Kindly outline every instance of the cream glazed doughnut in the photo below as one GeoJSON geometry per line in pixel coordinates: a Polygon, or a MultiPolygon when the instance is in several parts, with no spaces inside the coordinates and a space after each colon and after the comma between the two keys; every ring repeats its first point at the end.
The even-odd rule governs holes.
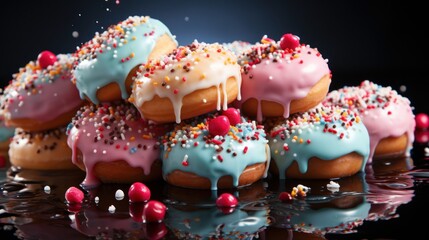
{"type": "Polygon", "coordinates": [[[69,124],[67,133],[68,137],[67,142],[73,152],[72,159],[73,163],[86,172],[86,177],[81,185],[88,187],[92,187],[97,185],[101,182],[126,183],[155,180],[161,178],[161,168],[160,153],[158,137],[162,135],[169,130],[167,125],[154,125],[142,120],[138,111],[131,104],[124,102],[114,102],[102,104],[83,106],[69,124]]]}
{"type": "Polygon", "coordinates": [[[329,93],[323,103],[325,105],[336,105],[350,109],[359,113],[363,122],[368,130],[370,137],[370,157],[368,163],[371,163],[373,158],[386,157],[396,155],[403,155],[410,156],[410,152],[413,146],[415,125],[415,117],[410,106],[410,102],[408,98],[403,97],[390,87],[384,87],[368,80],[363,80],[359,86],[350,87],[346,86],[340,89],[332,91],[329,93]]]}
{"type": "Polygon", "coordinates": [[[238,62],[242,67],[242,100],[236,102],[236,106],[240,108],[244,114],[254,117],[260,122],[266,117],[278,117],[282,116],[286,118],[292,113],[298,112],[302,112],[314,107],[322,101],[328,92],[331,81],[331,73],[326,60],[322,56],[318,49],[299,43],[299,38],[291,34],[285,34],[278,43],[264,36],[260,44],[255,44],[250,50],[245,52],[239,56],[238,62]]]}
{"type": "Polygon", "coordinates": [[[323,107],[319,106],[303,113],[297,113],[292,115],[287,119],[282,121],[272,129],[268,137],[273,161],[271,165],[274,173],[278,174],[280,179],[290,178],[309,179],[326,179],[350,176],[364,170],[369,154],[369,137],[368,132],[364,124],[360,121],[360,117],[354,112],[350,110],[332,106],[330,107],[323,107]]]}
{"type": "Polygon", "coordinates": [[[169,184],[181,187],[201,189],[211,189],[239,187],[251,184],[265,177],[269,166],[270,158],[270,154],[263,126],[254,124],[256,123],[236,121],[227,112],[234,111],[230,109],[218,116],[209,114],[203,118],[199,118],[177,125],[175,129],[166,135],[163,141],[162,155],[163,165],[163,177],[169,184]]]}
{"type": "Polygon", "coordinates": [[[74,80],[82,98],[85,97],[94,103],[105,102],[124,99],[128,98],[131,91],[131,86],[135,72],[140,64],[145,63],[150,59],[155,58],[168,53],[177,47],[177,43],[167,27],[160,21],[149,17],[137,16],[131,16],[115,25],[110,26],[106,31],[100,34],[96,33],[93,39],[82,45],[76,52],[78,59],[74,68],[74,80]]]}
{"type": "Polygon", "coordinates": [[[192,44],[178,48],[170,54],[157,61],[150,61],[146,64],[140,67],[140,72],[134,84],[131,96],[129,100],[138,108],[145,119],[152,120],[156,122],[173,122],[180,123],[181,120],[190,118],[217,110],[226,110],[228,104],[235,100],[236,98],[240,99],[240,92],[241,80],[240,67],[234,54],[219,44],[213,44],[199,43],[195,41],[192,44]]]}
{"type": "Polygon", "coordinates": [[[19,69],[19,72],[13,75],[13,79],[5,89],[0,101],[5,123],[8,126],[18,127],[28,131],[41,131],[64,126],[68,124],[75,113],[84,103],[79,96],[79,92],[71,81],[72,76],[71,72],[74,58],[71,54],[60,54],[56,55],[48,51],[43,51],[39,56],[37,61],[31,61],[24,67],[19,69]]]}
{"type": "Polygon", "coordinates": [[[17,127],[15,130],[14,136],[10,144],[9,151],[9,156],[11,164],[25,169],[44,170],[57,170],[76,169],[76,166],[72,164],[71,159],[72,153],[67,144],[67,137],[65,132],[66,128],[60,128],[52,129],[40,132],[29,132],[17,127]]]}

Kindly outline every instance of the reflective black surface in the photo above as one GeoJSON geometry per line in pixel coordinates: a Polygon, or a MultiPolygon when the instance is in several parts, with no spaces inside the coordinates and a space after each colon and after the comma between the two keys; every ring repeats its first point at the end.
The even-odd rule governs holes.
{"type": "Polygon", "coordinates": [[[427,239],[429,235],[427,229],[425,219],[429,212],[429,153],[428,142],[416,142],[411,157],[379,160],[367,167],[365,172],[351,177],[334,180],[341,185],[338,191],[331,191],[327,189],[328,180],[293,180],[281,181],[271,176],[250,186],[236,190],[221,190],[217,192],[185,189],[171,186],[161,181],[147,184],[152,192],[152,199],[163,201],[168,208],[167,215],[162,223],[141,224],[141,215],[144,204],[132,204],[128,202],[127,192],[130,185],[122,184],[104,184],[97,188],[86,191],[83,204],[78,207],[71,207],[66,204],[64,195],[69,186],[79,186],[85,174],[80,171],[59,171],[49,172],[22,170],[7,166],[1,169],[0,198],[0,239],[195,239],[201,238],[232,239],[408,239],[412,238],[427,239]],[[220,210],[215,205],[216,198],[223,192],[230,192],[239,198],[239,206],[234,209],[220,210]],[[306,197],[297,198],[287,203],[281,202],[278,198],[279,193],[283,191],[291,192],[299,183],[311,188],[306,197]],[[115,193],[119,188],[125,192],[124,200],[115,200],[115,193]],[[108,209],[111,205],[115,206],[115,212],[111,213],[108,209]]]}

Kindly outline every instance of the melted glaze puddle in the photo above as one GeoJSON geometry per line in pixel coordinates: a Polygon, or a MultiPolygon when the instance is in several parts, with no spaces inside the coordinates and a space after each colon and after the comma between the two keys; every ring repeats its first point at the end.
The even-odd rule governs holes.
{"type": "MultiPolygon", "coordinates": [[[[265,180],[237,190],[224,190],[214,191],[192,190],[171,186],[161,181],[147,184],[152,192],[152,199],[163,201],[168,208],[165,220],[161,223],[142,224],[143,203],[129,203],[127,194],[123,200],[115,200],[115,191],[121,188],[126,194],[130,185],[120,184],[105,184],[95,189],[87,190],[83,204],[75,209],[66,205],[64,193],[71,186],[79,186],[85,174],[79,170],[49,172],[22,170],[13,167],[0,169],[0,229],[1,239],[58,239],[58,235],[63,239],[203,239],[209,238],[222,239],[289,239],[305,237],[337,239],[368,238],[379,236],[379,227],[396,220],[403,220],[398,210],[403,206],[413,208],[421,207],[415,197],[426,196],[429,189],[429,162],[426,156],[425,145],[414,147],[413,158],[386,159],[375,161],[372,166],[367,166],[365,172],[354,176],[335,180],[340,185],[340,189],[328,189],[329,180],[292,180],[282,181],[270,176],[265,180]],[[290,202],[282,202],[278,199],[279,193],[285,191],[290,192],[298,183],[311,188],[306,197],[299,197],[290,202]],[[231,209],[218,209],[215,204],[216,197],[225,192],[233,193],[239,200],[239,206],[231,209]],[[116,210],[111,214],[108,210],[112,204],[116,210]]],[[[408,222],[413,220],[403,219],[408,222]]]]}

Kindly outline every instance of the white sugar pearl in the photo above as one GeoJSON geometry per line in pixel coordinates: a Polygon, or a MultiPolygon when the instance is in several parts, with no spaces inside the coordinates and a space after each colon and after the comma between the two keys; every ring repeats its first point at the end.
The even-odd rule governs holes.
{"type": "Polygon", "coordinates": [[[123,191],[120,189],[119,189],[115,192],[115,196],[116,200],[120,200],[124,199],[124,195],[125,196],[123,191]]]}
{"type": "Polygon", "coordinates": [[[110,213],[114,213],[116,209],[114,205],[110,205],[108,209],[108,210],[110,213]]]}

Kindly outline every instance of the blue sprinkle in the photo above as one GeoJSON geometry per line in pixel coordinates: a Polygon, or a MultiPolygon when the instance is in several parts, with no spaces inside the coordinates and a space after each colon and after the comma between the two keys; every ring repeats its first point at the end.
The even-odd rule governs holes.
{"type": "Polygon", "coordinates": [[[137,152],[137,147],[134,147],[130,148],[130,153],[133,154],[137,152]]]}

